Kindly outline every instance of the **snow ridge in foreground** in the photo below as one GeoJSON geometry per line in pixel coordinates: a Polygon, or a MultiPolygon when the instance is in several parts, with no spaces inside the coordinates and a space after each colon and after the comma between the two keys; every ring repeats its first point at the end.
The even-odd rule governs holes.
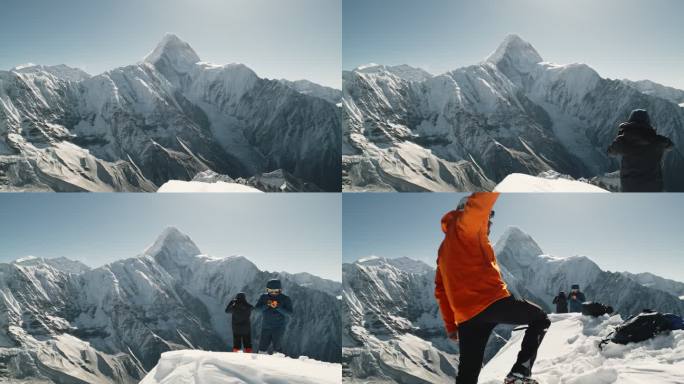
{"type": "Polygon", "coordinates": [[[152,369],[139,384],[273,384],[277,383],[300,384],[336,384],[341,382],[341,364],[327,363],[303,357],[296,359],[290,358],[280,354],[272,355],[265,355],[223,352],[210,352],[195,350],[182,350],[163,353],[156,367],[152,369]]]}
{"type": "Polygon", "coordinates": [[[559,177],[545,177],[533,176],[525,174],[513,173],[507,176],[495,187],[494,191],[499,192],[593,192],[604,193],[608,191],[594,185],[581,181],[559,177]]]}
{"type": "Polygon", "coordinates": [[[196,181],[169,180],[159,188],[157,192],[162,193],[176,193],[199,192],[213,192],[217,193],[228,192],[236,192],[261,193],[262,191],[252,187],[236,183],[229,183],[221,181],[217,181],[213,183],[209,183],[196,181]]]}
{"type": "MultiPolygon", "coordinates": [[[[642,342],[625,345],[609,343],[600,351],[597,346],[600,340],[608,335],[622,320],[620,316],[592,318],[578,314],[551,314],[552,325],[542,343],[533,371],[533,377],[543,384],[558,384],[562,383],[575,384],[628,384],[647,383],[670,384],[682,383],[684,379],[684,331],[677,331],[642,342]]],[[[524,331],[516,331],[508,342],[484,368],[480,376],[480,384],[499,384],[512,366],[519,350],[524,331]]]]}

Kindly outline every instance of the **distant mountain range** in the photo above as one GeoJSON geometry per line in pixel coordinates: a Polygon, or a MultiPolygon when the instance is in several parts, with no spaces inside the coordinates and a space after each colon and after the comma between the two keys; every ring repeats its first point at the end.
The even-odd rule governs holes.
{"type": "MultiPolygon", "coordinates": [[[[404,258],[387,258],[371,257],[343,265],[344,322],[343,327],[343,373],[347,382],[420,383],[453,382],[459,356],[457,344],[447,340],[434,293],[434,268],[422,262],[404,258]]],[[[651,274],[636,275],[603,271],[589,257],[579,256],[560,258],[546,255],[535,241],[523,231],[515,227],[507,229],[494,246],[503,278],[514,296],[530,300],[550,312],[555,309],[551,301],[560,289],[569,291],[571,284],[580,284],[588,299],[612,305],[624,318],[645,308],[684,314],[684,301],[679,299],[683,283],[663,279],[651,274]]],[[[511,334],[511,326],[498,326],[489,341],[485,355],[488,360],[504,345],[511,334]]]]}
{"type": "Polygon", "coordinates": [[[190,180],[200,172],[211,171],[234,178],[248,178],[279,171],[303,184],[307,183],[326,191],[338,191],[340,187],[340,107],[341,92],[306,81],[271,80],[260,78],[247,66],[240,64],[218,65],[202,62],[190,45],[169,33],[142,62],[91,76],[81,70],[62,65],[54,66],[27,65],[0,72],[0,191],[153,191],[169,180],[190,180]]]}
{"type": "MultiPolygon", "coordinates": [[[[285,354],[295,357],[305,355],[322,361],[341,362],[340,329],[342,325],[340,306],[341,284],[305,273],[297,274],[263,272],[246,258],[239,256],[216,258],[202,254],[189,237],[173,227],[162,233],[155,243],[139,256],[92,269],[79,262],[66,259],[23,258],[11,263],[0,263],[0,381],[28,383],[136,383],[157,364],[162,352],[181,349],[199,349],[213,351],[226,351],[233,342],[229,316],[223,312],[227,304],[238,292],[244,291],[252,304],[265,289],[265,283],[272,278],[281,278],[285,291],[294,301],[294,314],[283,339],[285,354]]],[[[252,317],[254,341],[258,340],[262,316],[255,312],[252,317]]]]}
{"type": "Polygon", "coordinates": [[[523,173],[533,175],[553,171],[576,178],[585,178],[604,187],[614,182],[618,159],[607,156],[606,149],[616,135],[618,124],[626,119],[633,108],[647,109],[658,132],[671,138],[678,149],[667,154],[664,160],[666,187],[668,191],[684,191],[684,158],[681,150],[684,146],[684,91],[647,81],[614,80],[603,78],[587,64],[559,65],[545,62],[532,45],[515,35],[510,35],[481,63],[434,76],[421,69],[408,66],[365,65],[343,73],[343,189],[351,191],[455,191],[490,190],[511,173],[523,173]]]}

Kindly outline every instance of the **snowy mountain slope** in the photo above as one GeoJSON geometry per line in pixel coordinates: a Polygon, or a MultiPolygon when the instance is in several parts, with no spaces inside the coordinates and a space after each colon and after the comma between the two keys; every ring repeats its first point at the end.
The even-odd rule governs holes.
{"type": "Polygon", "coordinates": [[[410,82],[420,82],[432,78],[433,75],[422,69],[403,64],[394,66],[388,66],[371,63],[371,64],[359,66],[355,71],[360,73],[375,74],[381,74],[385,72],[389,73],[403,80],[410,82]]]}
{"type": "Polygon", "coordinates": [[[248,177],[282,168],[299,179],[327,190],[339,190],[339,169],[340,117],[338,108],[332,103],[319,97],[310,96],[278,81],[259,78],[252,70],[241,64],[216,65],[202,62],[190,45],[169,33],[142,62],[90,77],[66,66],[52,67],[31,66],[0,72],[0,188],[5,190],[110,191],[151,191],[169,180],[190,180],[198,173],[209,169],[234,177],[248,177]]]}
{"type": "MultiPolygon", "coordinates": [[[[533,377],[542,384],[561,383],[590,384],[617,384],[646,383],[669,384],[681,383],[684,379],[684,331],[677,331],[642,342],[623,345],[610,343],[601,351],[597,346],[601,339],[607,336],[622,320],[620,316],[591,318],[577,314],[550,315],[552,323],[541,345],[533,371],[533,377]]],[[[484,366],[479,381],[484,384],[500,383],[514,363],[518,353],[524,332],[514,332],[513,336],[497,355],[484,366]]]]}
{"type": "Polygon", "coordinates": [[[280,82],[300,93],[320,98],[336,105],[341,103],[342,95],[341,90],[320,85],[307,80],[301,80],[291,81],[284,79],[279,79],[280,82]]]}
{"type": "Polygon", "coordinates": [[[89,78],[92,76],[80,69],[76,68],[72,68],[63,64],[50,66],[28,64],[15,67],[11,70],[20,73],[35,73],[46,72],[60,79],[68,81],[81,81],[89,78]]]}
{"type": "Polygon", "coordinates": [[[673,102],[680,105],[684,103],[684,90],[666,86],[649,80],[633,81],[623,79],[622,81],[629,85],[646,94],[662,98],[673,102]]]}
{"type": "MultiPolygon", "coordinates": [[[[344,303],[343,354],[345,382],[383,382],[416,383],[451,382],[456,373],[458,346],[447,340],[434,294],[435,269],[422,262],[403,257],[397,258],[368,257],[343,266],[343,297],[344,303]]],[[[511,326],[502,326],[495,330],[496,334],[487,346],[486,357],[490,358],[503,345],[502,338],[510,335],[511,326]]],[[[502,272],[512,291],[521,296],[532,297],[522,284],[502,268],[502,272]]]]}
{"type": "Polygon", "coordinates": [[[342,292],[342,285],[340,282],[322,278],[305,272],[291,274],[287,272],[279,272],[280,276],[286,277],[293,282],[301,286],[320,291],[336,297],[340,296],[342,292]]]}
{"type": "Polygon", "coordinates": [[[388,263],[389,259],[374,258],[369,260],[343,265],[343,374],[345,382],[398,382],[427,383],[448,381],[454,375],[456,363],[456,348],[446,340],[441,328],[437,306],[433,297],[434,273],[420,274],[404,271],[388,263]]]}
{"type": "Polygon", "coordinates": [[[32,256],[28,256],[17,259],[12,263],[21,266],[39,266],[43,264],[46,264],[59,271],[67,273],[78,274],[85,272],[92,269],[80,261],[75,261],[64,257],[50,258],[40,258],[32,256]]]}
{"type": "Polygon", "coordinates": [[[597,264],[586,256],[558,257],[546,255],[531,237],[518,228],[512,227],[507,229],[495,245],[497,260],[513,275],[525,282],[526,288],[540,300],[536,303],[550,311],[552,307],[552,298],[561,290],[568,292],[572,284],[579,284],[589,300],[596,301],[613,306],[616,312],[626,317],[638,312],[645,308],[650,308],[664,312],[684,313],[684,304],[676,296],[638,283],[620,273],[601,270],[597,264]]]}
{"type": "MultiPolygon", "coordinates": [[[[535,175],[551,170],[577,178],[600,177],[617,169],[619,161],[606,155],[606,149],[616,133],[618,123],[627,118],[630,110],[638,107],[648,109],[659,132],[672,138],[678,148],[684,145],[684,111],[673,101],[650,95],[622,81],[602,78],[586,64],[557,65],[545,62],[532,45],[512,34],[484,62],[420,80],[407,80],[383,65],[370,65],[343,72],[343,189],[348,190],[396,190],[400,191],[489,190],[511,173],[535,175]]],[[[665,171],[668,190],[684,190],[684,180],[680,176],[684,166],[684,159],[675,150],[665,157],[665,171]]]]}
{"type": "Polygon", "coordinates": [[[57,269],[35,257],[28,262],[24,259],[17,263],[0,264],[0,379],[21,379],[30,382],[62,383],[67,382],[110,383],[135,383],[144,376],[144,369],[134,356],[123,354],[109,354],[95,348],[91,344],[71,335],[76,330],[65,318],[70,315],[68,286],[75,280],[76,275],[57,269]]]}
{"type": "Polygon", "coordinates": [[[644,273],[633,274],[628,272],[622,272],[623,275],[637,282],[642,285],[650,288],[657,289],[678,297],[684,296],[684,283],[669,279],[666,279],[648,272],[644,273]]]}
{"type": "MultiPolygon", "coordinates": [[[[71,378],[91,374],[85,382],[138,382],[148,369],[154,368],[162,352],[187,348],[220,351],[233,342],[229,316],[224,313],[225,306],[238,292],[244,291],[252,302],[264,291],[265,281],[278,275],[260,270],[244,257],[213,258],[202,254],[190,238],[173,228],[168,228],[141,256],[116,262],[80,273],[68,273],[41,262],[0,264],[0,377],[11,378],[29,377],[57,383],[61,374],[51,367],[68,365],[71,378]],[[67,350],[63,353],[54,353],[55,348],[67,350]],[[89,369],[94,361],[98,369],[89,369]]],[[[301,286],[282,275],[285,290],[293,299],[295,314],[284,337],[285,352],[292,356],[306,355],[320,360],[339,362],[341,317],[338,298],[321,291],[301,286]]],[[[256,313],[253,317],[253,336],[258,341],[261,318],[256,313]]]]}
{"type": "Polygon", "coordinates": [[[189,350],[165,352],[156,367],[142,380],[140,384],[218,384],[222,383],[243,384],[264,384],[281,383],[304,384],[335,384],[340,382],[341,366],[337,364],[320,362],[306,358],[294,359],[279,355],[272,356],[237,353],[224,353],[189,350]]]}
{"type": "MultiPolygon", "coordinates": [[[[434,269],[422,262],[404,258],[386,258],[371,256],[343,266],[343,373],[345,382],[425,383],[440,382],[452,382],[456,372],[458,353],[458,345],[446,339],[442,322],[434,295],[434,269]]],[[[553,311],[552,299],[560,289],[569,291],[571,284],[579,283],[589,299],[612,305],[623,318],[649,307],[664,312],[684,313],[684,304],[676,296],[650,287],[646,287],[621,274],[603,271],[587,257],[558,258],[546,255],[532,237],[517,228],[507,229],[494,246],[503,279],[514,296],[532,301],[549,312],[553,311]]],[[[489,341],[485,355],[487,361],[495,355],[511,336],[512,326],[498,326],[489,341]]]]}

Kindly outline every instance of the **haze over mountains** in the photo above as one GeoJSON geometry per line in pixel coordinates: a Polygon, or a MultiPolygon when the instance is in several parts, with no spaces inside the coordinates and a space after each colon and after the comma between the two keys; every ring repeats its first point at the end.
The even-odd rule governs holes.
{"type": "MultiPolygon", "coordinates": [[[[616,135],[618,124],[626,119],[633,108],[647,109],[658,132],[671,138],[677,148],[684,148],[684,109],[682,105],[682,91],[650,82],[605,79],[587,64],[558,65],[546,62],[530,43],[515,35],[510,35],[481,63],[434,76],[421,69],[402,66],[365,65],[343,73],[344,132],[343,137],[343,190],[422,191],[489,190],[511,173],[537,174],[553,171],[576,178],[587,178],[598,184],[618,168],[618,159],[609,157],[605,151],[616,135]]],[[[679,151],[671,151],[664,159],[666,188],[671,191],[684,191],[684,158],[679,151]]]]}
{"type": "MultiPolygon", "coordinates": [[[[404,258],[390,258],[370,257],[343,265],[344,326],[343,331],[343,371],[346,379],[353,383],[372,379],[378,382],[425,383],[453,381],[457,366],[458,346],[447,340],[437,303],[434,297],[434,268],[422,262],[404,258]]],[[[494,246],[503,278],[514,296],[527,299],[541,306],[548,312],[552,311],[552,299],[561,289],[569,291],[571,284],[580,284],[588,299],[612,305],[623,318],[647,308],[665,312],[684,313],[684,301],[678,297],[681,282],[668,281],[649,274],[649,281],[641,280],[629,274],[601,270],[589,257],[575,256],[562,258],[546,255],[532,237],[516,227],[510,227],[500,238],[494,246]]],[[[511,335],[511,326],[498,326],[490,339],[486,352],[487,360],[495,355],[511,335]]]]}
{"type": "Polygon", "coordinates": [[[189,180],[201,172],[210,170],[230,177],[247,179],[275,171],[281,171],[285,176],[327,191],[335,191],[340,189],[340,113],[335,101],[339,91],[304,81],[293,82],[263,79],[243,64],[218,65],[202,62],[191,46],[173,34],[167,34],[158,45],[142,62],[91,76],[80,70],[62,65],[52,66],[28,65],[0,72],[0,190],[95,191],[153,191],[168,180],[189,180]]]}
{"type": "MultiPolygon", "coordinates": [[[[0,380],[21,380],[26,383],[136,383],[156,365],[162,352],[181,349],[198,349],[224,352],[232,342],[229,316],[224,313],[226,303],[242,290],[253,303],[264,291],[266,281],[275,277],[282,279],[285,292],[293,299],[294,313],[284,337],[284,352],[290,356],[305,355],[322,361],[340,362],[341,341],[340,337],[341,317],[339,299],[342,284],[307,274],[292,274],[261,271],[245,257],[237,256],[218,258],[204,255],[189,237],[174,228],[167,228],[153,244],[137,257],[118,261],[93,269],[65,258],[57,259],[25,258],[9,263],[0,263],[0,380]]],[[[253,313],[253,339],[258,340],[262,316],[253,313]]]]}

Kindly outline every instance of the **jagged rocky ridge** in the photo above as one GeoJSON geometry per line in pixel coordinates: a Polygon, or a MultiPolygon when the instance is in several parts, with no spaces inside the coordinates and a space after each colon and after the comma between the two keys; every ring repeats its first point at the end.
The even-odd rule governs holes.
{"type": "Polygon", "coordinates": [[[199,172],[210,170],[236,178],[247,178],[280,169],[327,192],[340,190],[340,109],[333,103],[337,91],[308,82],[289,82],[259,78],[251,69],[241,64],[216,65],[202,62],[190,45],[169,33],[142,62],[108,71],[92,77],[82,71],[64,66],[24,66],[0,72],[0,190],[93,191],[153,191],[169,179],[190,180],[199,172]]]}
{"type": "MultiPolygon", "coordinates": [[[[292,356],[306,355],[323,361],[336,362],[341,361],[341,318],[339,296],[342,284],[308,275],[264,272],[244,257],[215,258],[202,254],[190,238],[173,228],[168,228],[142,255],[93,269],[67,259],[46,259],[30,258],[0,265],[0,380],[21,380],[30,383],[137,383],[157,362],[162,352],[180,349],[199,349],[224,352],[232,342],[229,316],[224,313],[226,303],[240,291],[244,291],[253,303],[262,292],[268,279],[278,277],[283,281],[285,292],[293,298],[295,314],[288,326],[284,339],[285,353],[292,356]]],[[[261,318],[256,312],[253,316],[253,337],[258,340],[261,318]]]]}
{"type": "MultiPolygon", "coordinates": [[[[371,257],[343,265],[343,374],[346,382],[428,383],[453,381],[457,368],[458,346],[447,340],[434,294],[434,268],[424,263],[406,258],[398,259],[371,257]]],[[[577,256],[558,258],[546,255],[532,238],[518,228],[509,228],[496,243],[495,249],[503,277],[513,295],[535,302],[549,312],[553,310],[552,299],[560,289],[569,291],[571,284],[579,283],[589,299],[612,305],[624,318],[647,307],[665,312],[684,313],[684,302],[675,295],[651,286],[645,286],[621,273],[602,271],[590,258],[577,256]]],[[[486,359],[493,357],[510,336],[512,326],[498,326],[490,339],[486,351],[486,359]]]]}
{"type": "Polygon", "coordinates": [[[609,157],[605,150],[616,135],[619,122],[624,121],[633,108],[648,109],[657,130],[672,139],[680,150],[670,152],[664,160],[666,188],[671,191],[684,191],[684,159],[680,152],[684,145],[684,108],[680,107],[682,91],[657,85],[651,82],[633,82],[603,78],[586,64],[557,65],[545,62],[532,45],[512,34],[484,62],[435,76],[408,66],[367,65],[343,73],[343,190],[416,191],[489,190],[510,173],[524,173],[534,175],[551,170],[577,178],[583,177],[600,183],[604,175],[618,170],[618,159],[609,157]]]}

